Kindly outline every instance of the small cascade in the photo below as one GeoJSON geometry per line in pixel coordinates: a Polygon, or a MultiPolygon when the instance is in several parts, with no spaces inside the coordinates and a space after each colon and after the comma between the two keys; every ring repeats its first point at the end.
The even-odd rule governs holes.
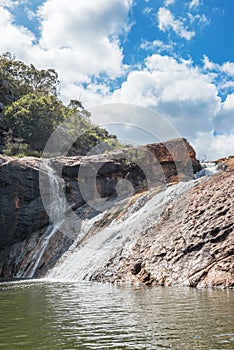
{"type": "Polygon", "coordinates": [[[32,264],[30,264],[27,270],[24,274],[24,278],[25,277],[31,278],[34,277],[36,271],[41,261],[42,257],[45,252],[50,240],[58,229],[60,225],[56,226],[50,225],[47,230],[43,238],[43,240],[40,240],[40,247],[38,251],[37,249],[32,259],[32,264]]]}
{"type": "MultiPolygon", "coordinates": [[[[102,226],[103,214],[94,218],[92,222],[88,224],[85,220],[80,231],[84,230],[87,237],[83,242],[75,241],[68,251],[60,258],[55,266],[49,273],[47,277],[51,279],[62,280],[92,280],[96,273],[101,271],[108,263],[112,259],[120,261],[122,257],[131,253],[131,247],[141,235],[143,235],[149,230],[154,227],[162,212],[167,204],[180,196],[191,188],[198,184],[199,180],[187,182],[182,182],[154,195],[152,193],[144,194],[135,202],[131,204],[123,216],[113,218],[112,222],[105,227],[102,226]],[[89,235],[89,229],[95,222],[95,227],[98,227],[98,220],[101,228],[96,230],[94,234],[89,235]]],[[[114,211],[114,207],[108,211],[109,217],[114,211]]]]}
{"type": "Polygon", "coordinates": [[[49,160],[45,160],[41,166],[41,170],[43,173],[43,178],[45,175],[45,184],[43,189],[44,195],[44,200],[46,200],[46,209],[49,216],[50,222],[48,228],[43,236],[42,236],[34,250],[34,253],[31,259],[31,262],[27,268],[25,272],[20,272],[17,277],[22,277],[33,278],[41,262],[43,256],[49,244],[51,239],[61,226],[64,220],[66,208],[66,202],[63,191],[64,185],[64,179],[59,178],[51,166],[49,160]]]}
{"type": "Polygon", "coordinates": [[[201,163],[202,169],[194,175],[195,179],[197,179],[204,176],[211,176],[217,173],[218,172],[217,165],[215,163],[211,162],[203,162],[205,163],[201,163]]]}

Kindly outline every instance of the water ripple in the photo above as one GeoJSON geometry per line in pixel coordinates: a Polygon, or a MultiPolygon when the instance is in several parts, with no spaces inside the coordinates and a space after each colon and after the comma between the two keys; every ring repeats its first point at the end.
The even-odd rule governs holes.
{"type": "Polygon", "coordinates": [[[200,290],[181,288],[167,288],[121,287],[91,283],[70,283],[43,281],[22,281],[10,283],[0,283],[0,349],[9,350],[40,350],[45,349],[49,350],[100,349],[145,349],[149,350],[166,349],[204,349],[233,349],[234,341],[233,321],[234,299],[234,291],[200,290]]]}

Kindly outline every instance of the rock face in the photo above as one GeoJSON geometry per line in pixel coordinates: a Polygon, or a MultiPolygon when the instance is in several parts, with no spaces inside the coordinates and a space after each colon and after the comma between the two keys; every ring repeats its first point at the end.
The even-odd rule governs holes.
{"type": "Polygon", "coordinates": [[[8,157],[0,156],[0,204],[1,208],[0,219],[1,230],[0,243],[0,250],[19,240],[23,240],[37,230],[44,227],[48,224],[48,218],[46,214],[40,197],[39,186],[39,173],[38,160],[30,161],[18,160],[8,157]]]}
{"type": "Polygon", "coordinates": [[[196,158],[196,155],[194,150],[186,140],[181,138],[162,143],[154,144],[113,152],[108,154],[80,157],[61,157],[54,160],[53,167],[59,169],[68,186],[67,191],[67,195],[68,201],[76,203],[77,208],[78,207],[89,200],[94,200],[98,198],[108,198],[116,195],[116,186],[118,181],[124,179],[128,181],[131,185],[134,193],[140,190],[159,186],[164,187],[168,184],[192,179],[194,174],[202,169],[200,163],[196,158]]]}
{"type": "MultiPolygon", "coordinates": [[[[93,274],[92,279],[99,281],[139,283],[146,285],[175,285],[197,287],[234,287],[234,209],[233,205],[234,185],[234,174],[233,159],[227,159],[224,164],[219,160],[220,173],[196,183],[192,189],[168,202],[158,219],[150,222],[150,226],[146,226],[130,247],[126,238],[126,249],[119,249],[111,259],[93,274]]],[[[107,203],[119,196],[125,200],[126,196],[133,195],[124,207],[119,201],[119,204],[107,211],[89,232],[90,237],[117,220],[128,220],[132,214],[144,209],[148,199],[160,192],[163,187],[182,181],[191,180],[194,172],[200,170],[200,164],[196,159],[194,150],[183,138],[164,143],[149,145],[135,149],[127,149],[109,154],[83,157],[63,157],[52,159],[50,165],[65,181],[64,192],[70,208],[81,220],[94,217],[99,212],[88,205],[89,201],[107,203]],[[129,206],[136,204],[140,207],[128,212],[129,206]]],[[[52,237],[48,239],[53,228],[49,223],[49,219],[43,205],[40,192],[39,179],[41,172],[42,160],[34,158],[17,159],[0,155],[0,277],[29,276],[25,273],[32,270],[36,266],[34,276],[43,276],[72,244],[75,236],[65,234],[59,226],[52,237]]]]}
{"type": "MultiPolygon", "coordinates": [[[[95,215],[95,211],[90,210],[87,206],[87,202],[103,199],[107,199],[117,196],[121,191],[127,195],[145,189],[157,186],[164,186],[170,183],[191,179],[194,172],[200,170],[200,165],[195,156],[195,152],[185,139],[177,139],[163,143],[144,146],[134,149],[128,149],[104,155],[98,155],[83,157],[62,157],[51,160],[51,166],[61,174],[65,181],[65,192],[68,203],[78,215],[95,215]],[[121,180],[128,180],[122,184],[121,180]]],[[[0,240],[0,277],[23,276],[31,260],[35,258],[35,253],[42,245],[48,235],[49,218],[44,208],[40,194],[39,181],[40,167],[43,161],[32,157],[20,159],[0,156],[0,225],[1,229],[0,240]]],[[[42,257],[35,275],[41,275],[50,267],[51,267],[72,242],[72,238],[63,237],[62,232],[58,232],[49,243],[42,257]]]]}
{"type": "Polygon", "coordinates": [[[166,207],[159,220],[152,229],[142,233],[142,237],[131,247],[131,252],[121,258],[120,265],[118,257],[112,259],[106,268],[94,278],[100,281],[121,282],[134,282],[150,285],[175,285],[197,287],[234,287],[234,206],[233,202],[234,190],[234,170],[223,171],[209,178],[166,207]]]}
{"type": "Polygon", "coordinates": [[[39,184],[39,160],[30,158],[22,160],[4,156],[0,156],[0,224],[1,228],[0,241],[0,277],[11,277],[16,276],[21,264],[25,257],[37,244],[41,235],[46,232],[49,220],[44,208],[40,195],[39,184]]]}

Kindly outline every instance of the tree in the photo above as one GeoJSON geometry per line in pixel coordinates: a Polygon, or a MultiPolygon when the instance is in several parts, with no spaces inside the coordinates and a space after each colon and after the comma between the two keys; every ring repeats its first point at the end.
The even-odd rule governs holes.
{"type": "Polygon", "coordinates": [[[42,70],[36,69],[33,64],[28,65],[18,60],[8,52],[0,56],[0,97],[2,102],[8,105],[12,102],[17,100],[23,96],[32,93],[37,93],[43,95],[50,95],[57,96],[58,92],[59,82],[58,75],[54,69],[42,70]]]}
{"type": "Polygon", "coordinates": [[[10,83],[6,80],[0,75],[0,102],[4,104],[5,105],[7,105],[11,103],[15,100],[13,89],[13,88],[10,83]]]}
{"type": "Polygon", "coordinates": [[[79,109],[84,110],[84,108],[81,101],[80,101],[76,99],[71,99],[69,103],[68,107],[72,108],[76,108],[79,109]]]}
{"type": "Polygon", "coordinates": [[[67,107],[64,106],[61,101],[54,96],[41,96],[37,94],[30,93],[22,97],[6,108],[5,113],[5,121],[12,133],[13,137],[22,139],[25,143],[29,144],[32,150],[42,151],[48,139],[56,126],[66,118],[67,112],[67,107]]]}
{"type": "Polygon", "coordinates": [[[115,136],[109,135],[107,131],[92,124],[90,120],[90,113],[85,109],[80,101],[75,99],[70,100],[70,105],[66,106],[57,98],[59,82],[57,72],[53,69],[43,70],[39,70],[32,64],[28,65],[21,61],[17,60],[8,52],[0,56],[0,102],[5,103],[4,118],[3,123],[8,136],[6,140],[2,143],[1,151],[5,152],[9,155],[26,154],[40,154],[43,150],[49,138],[57,126],[61,123],[58,134],[58,140],[55,141],[67,151],[69,148],[68,155],[79,154],[85,154],[91,150],[96,153],[107,151],[115,147],[119,147],[119,143],[115,136]]]}
{"type": "Polygon", "coordinates": [[[82,102],[76,99],[71,99],[69,103],[68,108],[70,108],[73,114],[78,114],[79,116],[80,117],[89,120],[91,113],[86,110],[83,105],[82,102]]]}

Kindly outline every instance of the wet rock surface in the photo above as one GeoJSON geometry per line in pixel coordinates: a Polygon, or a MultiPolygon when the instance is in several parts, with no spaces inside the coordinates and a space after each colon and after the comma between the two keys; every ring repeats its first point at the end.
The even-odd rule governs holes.
{"type": "Polygon", "coordinates": [[[234,190],[234,171],[230,169],[221,172],[207,179],[175,201],[166,206],[164,211],[155,226],[146,232],[142,232],[142,236],[135,242],[130,251],[119,260],[120,250],[102,272],[97,274],[94,278],[100,281],[140,283],[148,285],[165,285],[170,286],[174,285],[196,287],[234,287],[234,206],[233,202],[234,190]]]}
{"type": "Polygon", "coordinates": [[[39,183],[39,164],[38,160],[31,159],[25,160],[21,160],[3,156],[0,156],[0,225],[1,229],[0,242],[0,249],[6,248],[17,241],[22,241],[36,231],[42,228],[48,224],[48,217],[46,213],[40,196],[39,183]]]}
{"type": "MultiPolygon", "coordinates": [[[[193,172],[200,170],[200,163],[196,159],[194,150],[185,139],[176,139],[164,143],[148,145],[126,150],[113,152],[109,154],[80,157],[62,157],[51,160],[52,168],[58,171],[65,181],[64,191],[68,203],[81,219],[83,215],[96,215],[95,210],[88,210],[88,214],[83,214],[87,211],[86,202],[114,198],[120,192],[126,191],[126,183],[131,185],[125,194],[129,195],[153,187],[162,187],[170,183],[187,180],[193,178],[193,172]],[[119,186],[120,180],[127,181],[119,186]]],[[[49,224],[49,218],[44,208],[40,194],[39,177],[41,170],[42,160],[31,157],[27,157],[20,159],[0,155],[0,225],[1,229],[0,238],[0,277],[13,277],[25,270],[35,255],[35,251],[40,248],[41,241],[47,231],[49,224]]],[[[53,265],[73,241],[73,236],[65,234],[64,236],[58,233],[54,236],[42,257],[38,271],[38,275],[42,274],[53,265]]]]}

